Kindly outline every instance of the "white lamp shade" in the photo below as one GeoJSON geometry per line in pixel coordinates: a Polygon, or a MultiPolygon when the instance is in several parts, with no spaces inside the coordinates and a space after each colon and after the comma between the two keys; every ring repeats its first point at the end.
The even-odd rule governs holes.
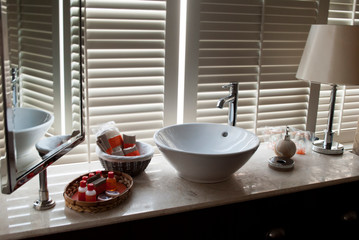
{"type": "Polygon", "coordinates": [[[355,85],[359,85],[359,26],[331,25],[312,25],[297,73],[296,78],[314,82],[332,84],[355,85]]]}

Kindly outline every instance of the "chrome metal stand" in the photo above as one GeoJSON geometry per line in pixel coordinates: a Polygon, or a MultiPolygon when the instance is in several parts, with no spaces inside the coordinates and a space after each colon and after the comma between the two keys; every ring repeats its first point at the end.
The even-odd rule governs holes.
{"type": "Polygon", "coordinates": [[[329,112],[327,128],[325,131],[325,135],[324,140],[314,142],[313,145],[312,150],[316,152],[331,155],[336,155],[344,153],[344,149],[343,145],[333,141],[334,131],[332,130],[333,124],[335,105],[336,93],[337,89],[337,85],[334,84],[332,87],[331,95],[329,112]]]}
{"type": "Polygon", "coordinates": [[[39,183],[40,187],[39,194],[39,199],[34,202],[33,207],[37,210],[45,210],[53,208],[56,204],[49,196],[47,185],[47,169],[44,169],[43,171],[39,173],[39,183]]]}
{"type": "Polygon", "coordinates": [[[317,140],[319,141],[315,141],[312,146],[312,150],[319,153],[331,155],[336,155],[343,154],[344,150],[344,146],[341,144],[336,142],[332,142],[331,148],[329,149],[325,149],[327,148],[323,147],[325,142],[322,140],[317,140]]]}

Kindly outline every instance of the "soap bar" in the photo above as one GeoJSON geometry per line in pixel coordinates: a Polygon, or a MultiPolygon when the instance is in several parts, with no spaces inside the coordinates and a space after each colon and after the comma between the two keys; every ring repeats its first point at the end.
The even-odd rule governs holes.
{"type": "Polygon", "coordinates": [[[118,135],[114,137],[108,139],[108,141],[112,148],[114,148],[118,146],[120,146],[120,148],[123,144],[123,140],[121,135],[118,135]]]}
{"type": "Polygon", "coordinates": [[[97,142],[96,140],[97,145],[101,148],[101,150],[107,153],[108,154],[112,154],[112,148],[105,134],[104,134],[97,136],[97,142]]]}
{"type": "Polygon", "coordinates": [[[134,135],[129,135],[123,134],[123,143],[124,141],[123,147],[126,148],[132,147],[136,145],[136,136],[134,135]]]}
{"type": "Polygon", "coordinates": [[[97,194],[98,195],[102,193],[106,190],[106,179],[104,178],[100,178],[96,179],[96,180],[92,182],[94,186],[95,190],[97,194]]]}
{"type": "Polygon", "coordinates": [[[121,146],[118,146],[114,148],[113,149],[112,155],[123,156],[124,156],[124,153],[121,146]]]}
{"type": "Polygon", "coordinates": [[[97,200],[100,201],[106,201],[112,199],[112,198],[108,196],[104,193],[102,193],[98,195],[97,200]]]}
{"type": "Polygon", "coordinates": [[[137,149],[136,144],[135,146],[123,149],[123,151],[126,157],[127,156],[139,156],[140,154],[138,150],[137,149]]]}

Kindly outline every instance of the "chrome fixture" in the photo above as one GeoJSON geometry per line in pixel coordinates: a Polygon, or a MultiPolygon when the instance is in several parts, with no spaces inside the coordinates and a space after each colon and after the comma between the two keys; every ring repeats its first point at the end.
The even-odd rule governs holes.
{"type": "Polygon", "coordinates": [[[56,204],[49,196],[49,194],[47,184],[47,169],[44,169],[43,171],[39,173],[39,183],[40,187],[39,194],[39,199],[34,202],[33,207],[37,210],[45,210],[53,208],[56,204]]]}
{"type": "Polygon", "coordinates": [[[12,101],[13,107],[18,107],[18,98],[19,84],[18,73],[18,69],[16,68],[11,68],[11,78],[12,96],[12,101]]]}
{"type": "Polygon", "coordinates": [[[222,88],[227,89],[229,89],[229,93],[230,95],[220,99],[217,103],[217,108],[218,108],[222,109],[225,103],[229,103],[228,122],[229,125],[231,126],[235,126],[236,124],[237,116],[238,96],[238,83],[230,83],[230,84],[222,86],[222,88]]]}

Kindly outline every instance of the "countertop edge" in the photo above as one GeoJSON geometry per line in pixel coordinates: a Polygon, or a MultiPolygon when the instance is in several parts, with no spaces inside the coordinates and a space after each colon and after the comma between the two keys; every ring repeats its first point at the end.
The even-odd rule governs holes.
{"type": "MultiPolygon", "coordinates": [[[[99,227],[133,221],[158,217],[175,214],[222,206],[263,199],[301,192],[304,191],[313,190],[357,181],[359,180],[359,176],[357,177],[353,177],[333,180],[296,187],[257,193],[245,196],[229,198],[224,201],[215,201],[185,206],[170,208],[164,208],[164,209],[147,212],[138,213],[130,215],[115,217],[107,219],[103,222],[93,221],[90,220],[85,222],[59,226],[38,230],[34,230],[25,232],[21,232],[3,235],[4,239],[32,238],[52,234],[56,234],[86,229],[92,227],[99,227]]],[[[90,216],[95,213],[81,213],[90,216]]]]}

